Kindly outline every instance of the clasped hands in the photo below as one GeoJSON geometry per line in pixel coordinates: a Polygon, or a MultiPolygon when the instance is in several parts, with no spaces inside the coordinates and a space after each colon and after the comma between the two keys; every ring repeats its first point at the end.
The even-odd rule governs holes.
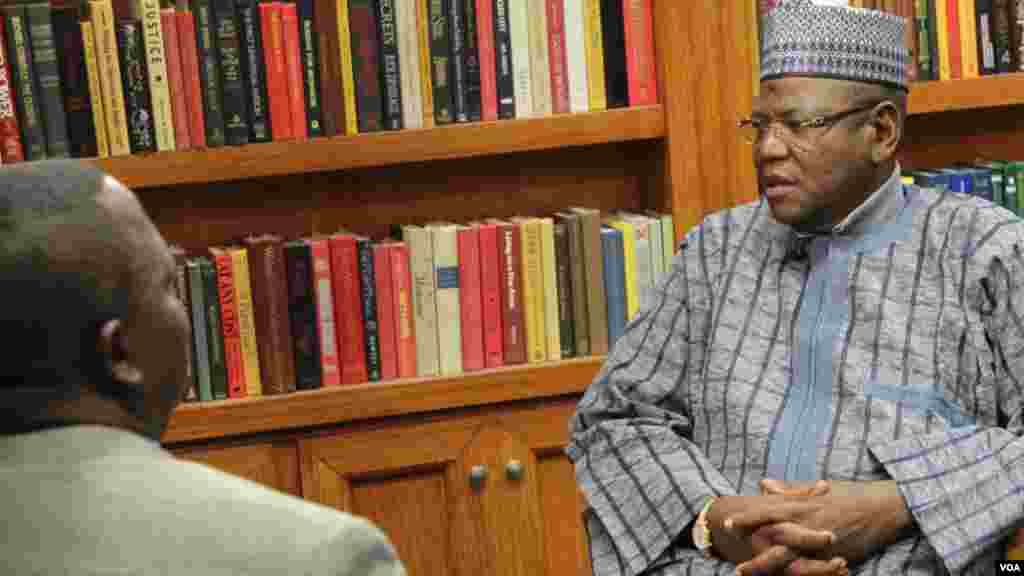
{"type": "Polygon", "coordinates": [[[738,576],[778,574],[809,576],[832,576],[849,574],[848,566],[866,558],[876,551],[900,539],[905,531],[912,526],[913,520],[894,481],[860,482],[824,481],[808,484],[789,484],[774,479],[761,482],[762,494],[758,496],[728,496],[717,499],[707,513],[715,553],[736,564],[738,576]]]}

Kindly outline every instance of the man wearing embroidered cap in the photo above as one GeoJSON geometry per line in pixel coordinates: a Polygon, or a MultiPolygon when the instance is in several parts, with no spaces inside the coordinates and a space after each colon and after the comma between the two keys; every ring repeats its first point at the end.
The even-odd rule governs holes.
{"type": "Polygon", "coordinates": [[[1024,321],[1024,224],[1011,213],[977,197],[902,184],[896,153],[903,135],[907,89],[906,20],[834,1],[782,0],[762,19],[761,89],[750,117],[739,124],[757,167],[760,200],[711,215],[689,232],[655,294],[630,323],[572,417],[569,453],[588,504],[586,517],[595,575],[772,574],[992,574],[1005,552],[1005,539],[1024,519],[1024,420],[1024,321]]]}

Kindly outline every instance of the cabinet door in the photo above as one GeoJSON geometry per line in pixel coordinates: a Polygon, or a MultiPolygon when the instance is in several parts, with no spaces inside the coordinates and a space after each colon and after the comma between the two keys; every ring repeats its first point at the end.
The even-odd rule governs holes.
{"type": "Polygon", "coordinates": [[[297,496],[301,496],[297,447],[294,441],[281,441],[279,442],[233,446],[207,446],[183,448],[170,448],[171,452],[180,458],[202,463],[225,472],[251,480],[271,488],[297,496]]]}
{"type": "Polygon", "coordinates": [[[573,402],[560,401],[546,406],[526,408],[495,408],[411,423],[383,423],[371,429],[341,431],[333,435],[299,441],[305,497],[370,519],[389,535],[412,576],[453,575],[534,576],[540,574],[583,574],[589,571],[580,515],[582,509],[570,466],[561,451],[567,439],[567,423],[573,402]]]}

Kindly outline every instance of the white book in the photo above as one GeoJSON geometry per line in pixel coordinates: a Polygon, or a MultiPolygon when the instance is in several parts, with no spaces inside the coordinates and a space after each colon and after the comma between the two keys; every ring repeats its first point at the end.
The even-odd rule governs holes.
{"type": "Polygon", "coordinates": [[[587,71],[584,0],[564,0],[564,27],[568,82],[570,101],[570,111],[574,113],[585,112],[589,110],[589,81],[587,71]]]}
{"type": "Polygon", "coordinates": [[[410,269],[412,280],[414,327],[416,339],[417,363],[417,375],[422,377],[439,375],[439,364],[437,330],[437,317],[435,293],[435,276],[432,235],[429,229],[416,226],[405,226],[402,233],[404,241],[408,244],[410,257],[410,269]]]}
{"type": "Polygon", "coordinates": [[[508,16],[510,29],[515,105],[515,118],[528,118],[533,116],[533,103],[529,28],[529,11],[526,0],[512,0],[508,6],[508,16]]]}
{"type": "Polygon", "coordinates": [[[638,303],[641,308],[647,303],[653,284],[653,273],[651,249],[649,218],[635,214],[623,214],[622,217],[630,222],[634,227],[635,267],[636,280],[638,299],[638,303]]]}
{"type": "Polygon", "coordinates": [[[402,111],[403,127],[407,129],[416,129],[423,128],[423,106],[420,59],[420,47],[416,19],[416,0],[399,0],[395,3],[396,19],[398,26],[398,46],[402,103],[402,111]]]}
{"type": "Polygon", "coordinates": [[[551,76],[549,53],[549,36],[547,20],[547,0],[527,0],[530,12],[529,27],[529,49],[531,62],[530,67],[532,86],[533,116],[538,117],[551,116],[553,109],[552,103],[551,76]]]}
{"type": "Polygon", "coordinates": [[[175,137],[171,96],[168,78],[160,11],[161,7],[159,0],[136,0],[136,9],[141,20],[150,93],[151,108],[158,151],[175,151],[175,137]]]}
{"type": "Polygon", "coordinates": [[[554,241],[554,226],[552,218],[545,217],[540,219],[542,268],[543,284],[544,316],[547,356],[548,360],[561,360],[560,324],[559,311],[559,300],[556,277],[556,265],[554,241]]]}
{"type": "Polygon", "coordinates": [[[660,220],[647,216],[643,216],[648,222],[648,228],[650,236],[652,279],[652,284],[656,284],[665,272],[665,264],[662,245],[662,232],[660,220]]]}
{"type": "Polygon", "coordinates": [[[672,214],[660,214],[660,222],[662,231],[663,249],[663,254],[665,262],[665,270],[669,272],[672,268],[672,263],[676,250],[676,245],[674,223],[672,214]]]}
{"type": "Polygon", "coordinates": [[[430,226],[431,235],[433,240],[435,280],[436,289],[435,293],[437,316],[438,361],[441,375],[456,375],[462,373],[462,353],[458,250],[457,235],[457,226],[451,224],[430,226]]]}

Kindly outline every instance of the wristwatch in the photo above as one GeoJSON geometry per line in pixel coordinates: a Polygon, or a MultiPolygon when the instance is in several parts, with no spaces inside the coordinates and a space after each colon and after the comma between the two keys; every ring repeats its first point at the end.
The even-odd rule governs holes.
{"type": "Polygon", "coordinates": [[[693,543],[698,550],[706,557],[712,557],[712,550],[711,533],[707,518],[708,511],[716,499],[714,496],[708,498],[697,517],[693,525],[692,532],[693,543]]]}

